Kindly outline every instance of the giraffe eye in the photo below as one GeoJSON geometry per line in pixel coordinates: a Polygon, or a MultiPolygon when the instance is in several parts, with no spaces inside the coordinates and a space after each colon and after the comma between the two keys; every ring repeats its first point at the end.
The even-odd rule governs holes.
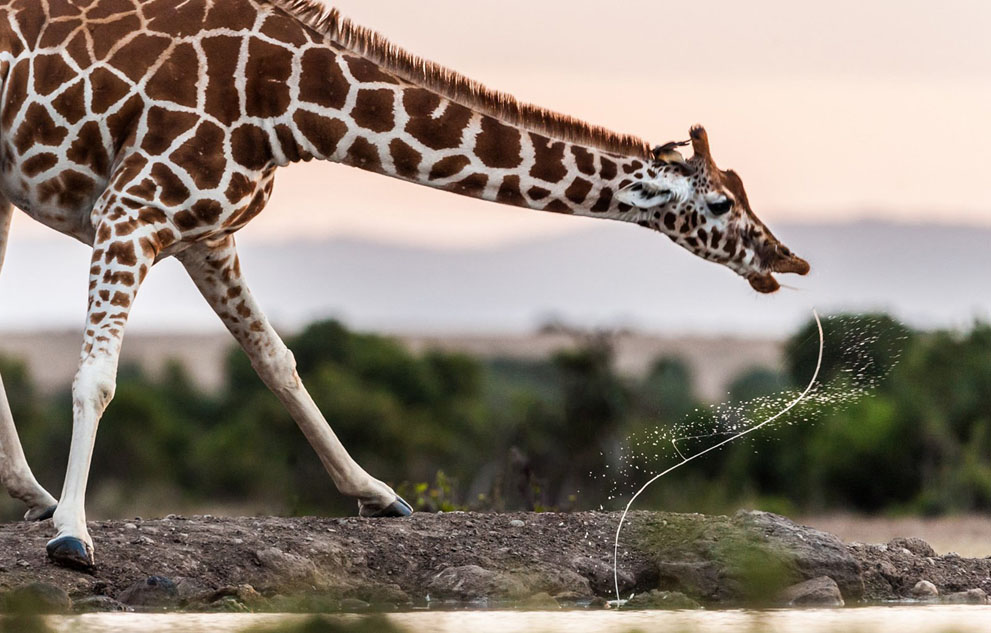
{"type": "Polygon", "coordinates": [[[708,203],[708,207],[712,214],[716,216],[720,216],[729,212],[733,206],[733,201],[729,199],[726,199],[721,201],[708,203]]]}

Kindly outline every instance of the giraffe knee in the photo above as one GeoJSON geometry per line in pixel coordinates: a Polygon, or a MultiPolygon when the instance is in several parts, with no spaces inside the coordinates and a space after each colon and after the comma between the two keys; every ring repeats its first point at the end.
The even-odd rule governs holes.
{"type": "Polygon", "coordinates": [[[73,398],[75,406],[91,407],[100,412],[104,411],[115,395],[116,383],[116,372],[105,363],[92,363],[81,366],[74,379],[72,388],[73,398]]]}
{"type": "Polygon", "coordinates": [[[289,391],[297,389],[302,385],[297,370],[295,358],[292,352],[286,348],[267,353],[256,359],[253,364],[256,371],[273,391],[289,391]]]}

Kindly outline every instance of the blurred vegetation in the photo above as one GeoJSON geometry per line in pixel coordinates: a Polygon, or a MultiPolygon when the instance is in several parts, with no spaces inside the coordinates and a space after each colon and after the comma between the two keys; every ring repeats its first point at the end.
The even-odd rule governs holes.
{"type": "MultiPolygon", "coordinates": [[[[603,333],[576,335],[576,346],[544,360],[484,359],[434,351],[416,355],[389,338],[352,332],[336,321],[317,322],[290,340],[303,379],[316,402],[352,454],[367,470],[396,487],[422,510],[613,509],[634,485],[675,462],[670,455],[632,465],[635,477],[614,491],[613,476],[623,465],[616,460],[631,439],[693,424],[701,429],[706,419],[687,365],[677,358],[659,358],[644,376],[632,377],[616,373],[612,337],[603,333]]],[[[838,389],[870,386],[868,396],[841,407],[821,407],[699,460],[649,491],[641,507],[699,511],[729,511],[741,505],[791,513],[842,509],[866,512],[991,512],[991,325],[979,323],[965,332],[915,332],[882,315],[843,315],[825,320],[826,348],[822,379],[838,389]]],[[[255,375],[243,353],[233,348],[226,365],[226,387],[219,393],[204,393],[177,364],[154,379],[135,367],[121,368],[116,396],[101,423],[93,461],[90,498],[103,509],[130,508],[141,499],[164,514],[184,508],[247,508],[281,514],[354,514],[354,503],[339,496],[293,421],[255,375]]],[[[22,362],[0,359],[0,369],[30,463],[44,486],[59,493],[71,429],[70,391],[47,396],[38,392],[22,362]]],[[[729,385],[732,399],[744,401],[805,387],[815,367],[817,335],[811,322],[787,341],[783,367],[755,367],[729,385]]],[[[1,500],[0,517],[11,521],[24,512],[14,501],[1,500]]],[[[682,449],[692,453],[705,445],[687,442],[682,449]]]]}

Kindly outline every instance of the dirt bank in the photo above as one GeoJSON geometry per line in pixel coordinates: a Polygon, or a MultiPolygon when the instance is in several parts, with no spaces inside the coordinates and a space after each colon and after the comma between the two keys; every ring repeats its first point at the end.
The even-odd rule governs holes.
{"type": "MultiPolygon", "coordinates": [[[[13,605],[24,594],[62,605],[61,589],[78,609],[183,608],[198,610],[351,610],[408,608],[412,606],[529,604],[535,606],[596,606],[613,597],[612,543],[619,516],[614,513],[539,514],[420,514],[401,520],[180,517],[93,523],[90,528],[97,548],[97,568],[90,574],[61,569],[45,560],[44,547],[53,530],[50,523],[0,525],[0,602],[13,605]]],[[[656,591],[657,604],[721,606],[782,603],[797,594],[786,589],[801,581],[826,578],[847,604],[912,598],[920,580],[928,581],[943,599],[981,601],[981,592],[946,599],[947,594],[978,589],[991,592],[991,560],[938,556],[921,540],[904,540],[880,546],[848,545],[823,532],[796,525],[783,517],[757,512],[725,517],[640,512],[632,515],[620,549],[620,588],[625,596],[656,591]],[[661,591],[686,594],[688,600],[661,591]]]]}

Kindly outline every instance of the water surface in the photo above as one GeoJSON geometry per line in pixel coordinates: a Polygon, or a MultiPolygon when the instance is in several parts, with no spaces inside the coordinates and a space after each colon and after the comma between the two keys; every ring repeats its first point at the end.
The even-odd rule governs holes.
{"type": "MultiPolygon", "coordinates": [[[[488,612],[438,612],[428,611],[387,615],[388,619],[410,633],[558,633],[629,633],[634,630],[650,633],[654,631],[679,631],[705,633],[856,633],[988,633],[991,629],[991,606],[896,606],[821,610],[721,611],[593,611],[524,612],[512,611],[488,612]]],[[[255,627],[285,625],[303,621],[312,616],[256,614],[91,614],[47,618],[52,630],[61,633],[206,633],[225,632],[238,633],[255,627]]],[[[347,620],[360,616],[326,616],[347,620]]]]}

